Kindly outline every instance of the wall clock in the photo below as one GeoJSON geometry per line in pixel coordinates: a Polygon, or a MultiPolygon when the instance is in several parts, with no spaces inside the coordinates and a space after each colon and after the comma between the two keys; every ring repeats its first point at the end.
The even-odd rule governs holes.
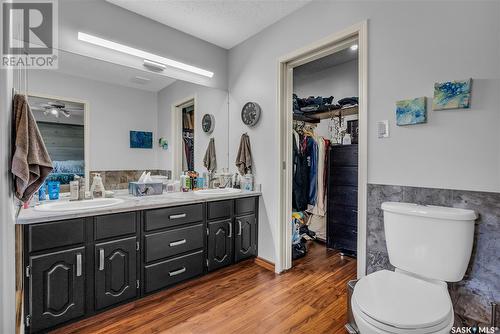
{"type": "Polygon", "coordinates": [[[260,118],[261,112],[261,108],[258,103],[252,102],[247,102],[243,107],[241,113],[241,118],[244,124],[248,126],[253,126],[257,124],[260,118]]]}
{"type": "Polygon", "coordinates": [[[215,125],[215,117],[211,114],[204,114],[204,115],[202,118],[202,128],[204,132],[209,134],[213,132],[215,125]]]}

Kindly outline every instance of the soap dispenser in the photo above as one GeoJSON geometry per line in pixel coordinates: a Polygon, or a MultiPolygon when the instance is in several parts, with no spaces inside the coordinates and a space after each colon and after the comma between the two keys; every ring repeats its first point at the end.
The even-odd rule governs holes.
{"type": "Polygon", "coordinates": [[[95,198],[104,198],[105,196],[105,189],[103,184],[102,179],[99,173],[94,173],[92,185],[90,191],[92,197],[95,198]]]}

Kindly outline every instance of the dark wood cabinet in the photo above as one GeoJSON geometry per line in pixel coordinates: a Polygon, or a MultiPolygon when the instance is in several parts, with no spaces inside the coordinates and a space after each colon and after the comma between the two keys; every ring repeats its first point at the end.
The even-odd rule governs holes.
{"type": "Polygon", "coordinates": [[[145,292],[149,293],[172,285],[203,274],[204,268],[204,253],[202,249],[198,251],[165,260],[145,266],[144,278],[145,292]]]}
{"type": "Polygon", "coordinates": [[[348,255],[356,256],[357,250],[357,215],[358,193],[358,145],[339,145],[330,147],[328,167],[328,184],[327,207],[327,247],[339,250],[348,255]]]}
{"type": "Polygon", "coordinates": [[[66,250],[35,256],[29,257],[29,271],[31,271],[31,277],[29,286],[30,304],[30,313],[31,331],[36,331],[51,327],[85,315],[85,247],[80,247],[72,249],[66,250]]]}
{"type": "Polygon", "coordinates": [[[208,270],[211,271],[226,266],[233,263],[233,239],[234,235],[233,230],[233,224],[232,220],[223,220],[225,221],[208,222],[208,233],[207,252],[208,262],[207,260],[208,270]]]}
{"type": "Polygon", "coordinates": [[[248,215],[246,216],[240,216],[235,218],[235,261],[237,262],[247,258],[252,257],[257,255],[257,226],[256,219],[255,215],[248,215]]]}
{"type": "Polygon", "coordinates": [[[257,255],[257,237],[258,197],[221,200],[171,207],[120,213],[60,221],[23,225],[25,276],[25,321],[26,333],[43,333],[67,323],[82,319],[116,306],[231,264],[257,255]]]}
{"type": "Polygon", "coordinates": [[[136,240],[136,236],[128,238],[101,243],[95,245],[95,305],[96,309],[102,309],[117,303],[136,297],[138,288],[136,255],[137,251],[136,240]]]}

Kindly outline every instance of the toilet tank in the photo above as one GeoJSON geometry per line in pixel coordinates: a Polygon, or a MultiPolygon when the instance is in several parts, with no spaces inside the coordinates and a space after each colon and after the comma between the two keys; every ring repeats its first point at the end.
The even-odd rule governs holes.
{"type": "Polygon", "coordinates": [[[381,207],[384,213],[384,219],[385,235],[390,263],[397,268],[407,271],[426,278],[450,282],[456,282],[462,279],[466,271],[470,258],[473,245],[474,233],[474,224],[477,214],[471,210],[434,206],[426,206],[409,203],[391,202],[384,202],[381,207]]]}

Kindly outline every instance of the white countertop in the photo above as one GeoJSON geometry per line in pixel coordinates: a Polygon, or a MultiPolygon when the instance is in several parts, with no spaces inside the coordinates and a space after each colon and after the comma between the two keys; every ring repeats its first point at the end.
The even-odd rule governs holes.
{"type": "Polygon", "coordinates": [[[258,196],[260,196],[262,192],[252,191],[242,191],[239,193],[235,193],[220,195],[200,195],[189,192],[166,193],[159,195],[136,197],[129,195],[127,191],[117,191],[114,198],[119,198],[125,201],[113,206],[85,210],[60,212],[50,212],[38,211],[32,208],[26,209],[22,209],[16,221],[16,224],[29,224],[54,221],[101,215],[133,211],[168,207],[228,199],[258,196]]]}

